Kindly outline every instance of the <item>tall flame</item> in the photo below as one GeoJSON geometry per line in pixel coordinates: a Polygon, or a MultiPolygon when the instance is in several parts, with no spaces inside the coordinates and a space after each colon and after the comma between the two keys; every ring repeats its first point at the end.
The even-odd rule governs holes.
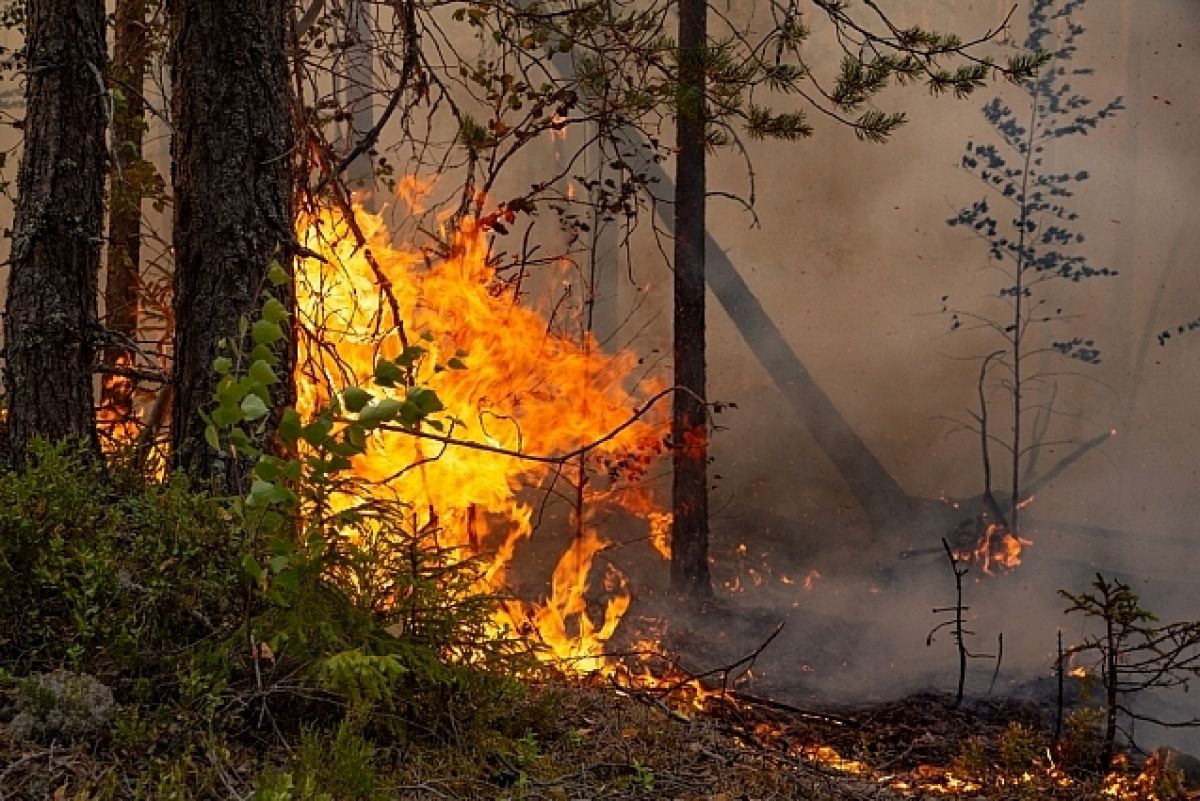
{"type": "MultiPolygon", "coordinates": [[[[452,234],[448,257],[431,259],[419,251],[393,246],[382,217],[356,208],[356,225],[366,244],[359,248],[351,224],[326,210],[303,222],[302,244],[321,258],[306,258],[297,268],[297,314],[303,328],[297,372],[298,411],[309,415],[345,386],[369,386],[378,359],[396,357],[410,340],[427,349],[414,380],[435,389],[445,407],[446,435],[495,449],[534,455],[566,454],[617,431],[588,450],[584,466],[576,457],[567,471],[562,465],[388,432],[375,437],[352,466],[357,476],[406,501],[439,527],[439,545],[482,555],[488,562],[483,590],[502,590],[518,544],[534,532],[535,504],[527,489],[571,475],[579,505],[573,518],[575,538],[553,572],[549,597],[542,603],[506,602],[497,623],[511,632],[535,632],[553,655],[584,672],[603,668],[603,650],[630,601],[624,580],[610,568],[603,589],[588,588],[595,558],[610,544],[590,522],[595,509],[639,489],[619,478],[642,472],[662,446],[665,417],[657,411],[630,422],[633,412],[659,387],[633,380],[638,358],[630,352],[607,355],[589,333],[577,339],[554,331],[541,313],[517,303],[489,267],[486,235],[469,221],[452,234]],[[609,596],[594,621],[587,600],[600,590],[609,596]],[[464,360],[467,369],[443,369],[435,365],[456,364],[464,360]]],[[[628,506],[646,512],[651,506],[642,501],[628,506]]]]}

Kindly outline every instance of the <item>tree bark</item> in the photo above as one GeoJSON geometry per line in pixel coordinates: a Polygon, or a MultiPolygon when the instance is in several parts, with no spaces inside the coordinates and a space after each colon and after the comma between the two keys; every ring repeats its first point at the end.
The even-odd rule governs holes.
{"type": "MultiPolygon", "coordinates": [[[[176,326],[173,375],[175,395],[172,418],[172,456],[174,465],[201,479],[219,478],[230,492],[243,491],[249,479],[247,465],[223,460],[206,444],[200,412],[212,406],[217,379],[212,367],[221,339],[237,340],[240,317],[255,317],[273,260],[290,269],[294,238],[292,208],[293,187],[290,94],[285,53],[285,22],[289,4],[266,0],[170,0],[172,101],[175,118],[173,181],[175,194],[174,242],[176,257],[174,308],[176,326]]],[[[294,360],[289,348],[276,374],[290,377],[294,360]]],[[[279,298],[290,307],[291,297],[279,298]]]]}
{"type": "Polygon", "coordinates": [[[707,0],[679,0],[679,72],[675,204],[674,277],[674,381],[682,389],[674,394],[672,429],[673,457],[673,515],[671,577],[672,589],[695,599],[712,594],[708,557],[709,530],[707,460],[708,433],[706,397],[705,243],[706,185],[706,129],[704,52],[707,38],[707,0]]]}
{"type": "MultiPolygon", "coordinates": [[[[113,104],[113,163],[110,179],[109,227],[105,295],[105,328],[124,339],[135,340],[139,316],[139,288],[141,236],[141,207],[144,191],[142,180],[144,117],[145,106],[143,88],[148,55],[149,37],[146,23],[148,0],[117,0],[114,33],[114,56],[109,82],[124,100],[113,104]]],[[[111,374],[102,381],[100,406],[102,418],[119,429],[122,424],[133,420],[135,380],[127,376],[111,374]]],[[[104,350],[103,363],[111,367],[130,366],[134,361],[127,345],[115,341],[104,350]]]]}
{"type": "Polygon", "coordinates": [[[56,0],[28,0],[25,148],[18,179],[5,324],[5,370],[11,462],[18,467],[25,463],[31,441],[38,436],[53,441],[79,439],[91,455],[99,455],[94,419],[93,361],[97,329],[97,295],[106,165],[105,14],[102,0],[79,0],[67,4],[56,0]]]}

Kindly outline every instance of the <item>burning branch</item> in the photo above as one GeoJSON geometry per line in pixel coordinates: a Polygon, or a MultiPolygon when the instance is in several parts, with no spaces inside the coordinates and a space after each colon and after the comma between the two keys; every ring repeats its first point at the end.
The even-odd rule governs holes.
{"type": "Polygon", "coordinates": [[[615,439],[623,432],[644,417],[663,398],[676,392],[692,393],[685,387],[670,387],[656,393],[644,404],[636,410],[623,422],[603,435],[563,454],[555,455],[534,454],[471,440],[466,440],[428,431],[395,425],[382,425],[382,430],[435,441],[446,445],[466,448],[528,461],[554,465],[562,465],[588,453],[615,439]]]}

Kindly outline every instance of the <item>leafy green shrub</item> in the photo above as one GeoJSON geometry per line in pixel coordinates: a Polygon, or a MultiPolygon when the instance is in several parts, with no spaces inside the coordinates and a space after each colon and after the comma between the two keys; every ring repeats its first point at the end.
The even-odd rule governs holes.
{"type": "MultiPolygon", "coordinates": [[[[366,712],[369,724],[396,733],[414,731],[458,737],[479,724],[485,729],[508,716],[520,688],[511,677],[529,673],[537,663],[520,637],[501,635],[494,621],[499,599],[482,589],[483,567],[474,559],[438,544],[436,527],[412,528],[412,506],[353,474],[351,460],[365,451],[369,439],[379,431],[438,428],[442,404],[433,390],[413,383],[428,349],[411,344],[393,359],[378,359],[371,388],[346,387],[304,421],[292,407],[271,415],[279,359],[273,351],[289,313],[269,290],[264,292],[260,320],[242,320],[240,340],[225,342],[225,352],[212,366],[220,377],[206,421],[206,439],[225,459],[243,461],[251,478],[245,494],[228,500],[228,517],[243,541],[263,544],[241,563],[263,609],[251,622],[250,640],[266,644],[275,675],[307,678],[309,695],[314,686],[332,695],[356,714],[366,712]]],[[[288,279],[281,269],[273,269],[269,280],[277,286],[288,279]]],[[[465,369],[461,362],[441,369],[465,369]]]]}
{"type": "Polygon", "coordinates": [[[0,474],[0,598],[0,663],[20,674],[66,666],[102,676],[121,673],[127,678],[173,672],[176,658],[196,642],[233,628],[241,613],[244,594],[238,566],[244,544],[234,539],[221,505],[210,497],[191,491],[183,479],[148,483],[117,496],[98,466],[86,463],[69,445],[52,446],[37,445],[25,472],[0,474]]]}

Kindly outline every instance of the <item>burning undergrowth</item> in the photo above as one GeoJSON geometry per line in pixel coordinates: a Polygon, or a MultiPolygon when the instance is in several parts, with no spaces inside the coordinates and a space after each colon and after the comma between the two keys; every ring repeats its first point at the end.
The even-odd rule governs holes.
{"type": "MultiPolygon", "coordinates": [[[[416,385],[435,390],[441,419],[415,430],[381,432],[352,463],[359,491],[402,499],[410,505],[413,530],[431,532],[439,548],[485,565],[476,592],[505,595],[494,621],[497,636],[519,635],[536,644],[546,657],[576,672],[594,672],[607,666],[603,653],[629,603],[628,579],[610,563],[596,559],[613,541],[596,522],[615,510],[640,523],[644,540],[663,514],[639,480],[663,447],[665,412],[655,403],[667,396],[656,381],[638,379],[634,353],[606,354],[589,334],[576,339],[556,331],[547,316],[517,301],[517,289],[499,280],[492,267],[486,233],[467,220],[437,254],[394,246],[381,217],[358,210],[353,222],[328,212],[313,216],[303,227],[303,243],[314,257],[305,260],[297,275],[298,318],[303,328],[297,374],[299,413],[308,415],[354,388],[369,386],[378,405],[416,385]],[[533,601],[511,592],[516,551],[531,538],[555,498],[569,510],[560,520],[570,534],[543,579],[549,589],[533,601]]],[[[350,506],[356,499],[347,496],[332,505],[350,506]]]]}
{"type": "Polygon", "coordinates": [[[1107,770],[1098,770],[1094,760],[1099,737],[1086,714],[1072,717],[1072,726],[1056,740],[1044,708],[1033,702],[1006,700],[973,700],[960,705],[949,695],[918,694],[900,700],[839,713],[816,713],[750,697],[731,697],[714,706],[714,714],[724,720],[749,747],[774,751],[782,758],[803,759],[828,771],[855,779],[880,792],[859,797],[955,797],[1001,799],[1121,799],[1142,801],[1197,797],[1197,760],[1164,749],[1134,763],[1124,754],[1107,770]]]}
{"type": "MultiPolygon", "coordinates": [[[[667,395],[660,383],[639,377],[636,354],[605,352],[590,335],[566,336],[545,316],[519,302],[517,289],[496,277],[485,232],[468,222],[435,253],[394,246],[381,217],[360,212],[352,223],[325,212],[306,221],[303,243],[312,255],[298,272],[298,318],[302,325],[298,410],[303,414],[345,397],[346,389],[371,386],[375,404],[416,385],[437,391],[440,424],[378,433],[352,465],[359,487],[408,503],[413,530],[431,533],[440,549],[482,562],[477,592],[504,596],[492,623],[496,636],[520,636],[568,674],[598,680],[677,719],[701,711],[759,759],[831,770],[866,788],[893,793],[1006,797],[1081,798],[1094,791],[1116,798],[1169,799],[1172,786],[1163,761],[1089,774],[1070,747],[1047,736],[1044,709],[1014,701],[948,702],[940,696],[922,695],[849,713],[814,713],[741,695],[748,686],[782,690],[776,697],[803,699],[842,676],[836,652],[799,660],[805,643],[859,642],[860,646],[898,653],[895,643],[874,636],[889,623],[871,607],[911,617],[912,602],[890,569],[858,589],[861,620],[849,622],[835,596],[852,583],[816,563],[785,566],[764,556],[750,537],[717,553],[716,572],[729,598],[758,598],[743,604],[744,632],[708,611],[693,620],[643,588],[640,574],[665,555],[670,516],[643,479],[665,447],[665,411],[655,404],[667,395]],[[807,624],[788,628],[789,643],[773,659],[757,659],[782,630],[775,617],[780,609],[801,610],[807,624]],[[745,631],[775,632],[747,650],[745,631]],[[381,381],[380,364],[394,367],[396,381],[381,381]],[[826,622],[813,609],[834,600],[826,622]],[[642,547],[617,552],[631,541],[642,547]]],[[[983,514],[961,526],[946,553],[984,577],[1016,569],[1030,541],[983,514]]],[[[875,676],[875,697],[895,692],[903,683],[875,676]]],[[[918,605],[945,603],[923,594],[918,605]]]]}

